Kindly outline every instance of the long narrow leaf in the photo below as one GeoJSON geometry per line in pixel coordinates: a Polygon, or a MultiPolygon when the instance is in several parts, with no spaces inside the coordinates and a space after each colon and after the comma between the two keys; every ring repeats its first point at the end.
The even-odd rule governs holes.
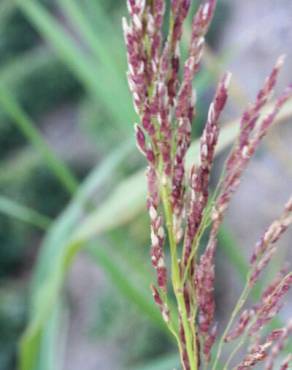
{"type": "Polygon", "coordinates": [[[124,132],[128,130],[130,126],[120,124],[124,122],[132,122],[134,116],[132,110],[122,106],[123,97],[129,95],[126,89],[123,95],[116,98],[111,87],[110,78],[106,72],[105,68],[101,63],[97,64],[90,56],[85,54],[80,47],[68,34],[50,13],[40,4],[33,0],[16,0],[19,7],[30,21],[37,29],[40,33],[54,48],[62,59],[90,93],[107,108],[108,113],[115,119],[111,124],[116,124],[119,130],[124,132]]]}
{"type": "Polygon", "coordinates": [[[20,346],[20,369],[25,370],[46,370],[41,367],[36,368],[38,362],[40,357],[40,348],[45,329],[46,322],[52,314],[51,308],[55,307],[55,303],[57,297],[55,293],[58,292],[62,283],[63,273],[66,269],[64,265],[63,257],[64,249],[67,253],[66,242],[72,233],[76,224],[86,209],[91,196],[96,189],[109,178],[115,169],[134,147],[126,143],[110,155],[110,157],[94,170],[79,190],[71,204],[69,205],[52,226],[43,243],[34,274],[32,286],[31,322],[22,339],[20,346]],[[54,278],[49,281],[49,277],[54,278]]]}
{"type": "Polygon", "coordinates": [[[56,58],[47,47],[39,47],[25,53],[13,60],[3,66],[0,71],[0,80],[2,84],[6,86],[12,91],[15,87],[21,84],[28,76],[32,75],[35,71],[45,67],[53,62],[56,58]]]}
{"type": "Polygon", "coordinates": [[[49,227],[51,220],[47,217],[41,214],[34,210],[24,206],[4,196],[0,196],[0,212],[4,214],[30,224],[39,228],[45,230],[49,227]]]}
{"type": "MultiPolygon", "coordinates": [[[[107,34],[105,32],[96,32],[88,20],[82,8],[81,4],[74,0],[59,0],[59,3],[64,10],[66,14],[79,32],[83,40],[92,52],[96,59],[96,63],[100,62],[111,77],[111,87],[113,92],[117,92],[123,100],[126,95],[127,100],[130,104],[130,93],[125,94],[128,90],[125,77],[121,79],[120,77],[125,75],[126,66],[124,66],[124,70],[122,70],[114,57],[115,52],[111,47],[111,43],[107,43],[107,34]]],[[[106,18],[106,15],[101,10],[98,6],[98,12],[95,17],[99,21],[106,18]]],[[[116,43],[115,48],[121,48],[121,43],[116,43]]],[[[111,33],[109,37],[112,37],[111,33]]]]}
{"type": "Polygon", "coordinates": [[[41,343],[39,362],[37,368],[40,368],[44,370],[62,370],[62,358],[64,355],[62,352],[64,349],[61,341],[57,343],[56,338],[59,333],[59,328],[62,322],[62,337],[66,336],[66,332],[68,329],[65,322],[64,312],[62,309],[62,298],[56,306],[53,313],[50,318],[46,324],[46,328],[43,333],[43,337],[41,343]]]}
{"type": "Polygon", "coordinates": [[[68,191],[73,194],[77,188],[78,183],[74,176],[64,163],[59,159],[46,143],[42,136],[35,127],[35,125],[21,108],[10,93],[0,83],[0,104],[4,110],[11,118],[20,130],[43,157],[52,171],[66,189],[68,191]]]}
{"type": "Polygon", "coordinates": [[[42,159],[34,149],[30,147],[26,147],[22,149],[15,152],[12,156],[5,159],[0,163],[0,185],[7,184],[19,181],[24,179],[31,174],[34,169],[42,162],[42,159]]]}
{"type": "Polygon", "coordinates": [[[147,364],[145,365],[133,368],[133,370],[167,370],[174,369],[180,365],[180,361],[178,356],[176,355],[178,354],[169,354],[167,355],[161,356],[160,358],[153,360],[147,364]]]}

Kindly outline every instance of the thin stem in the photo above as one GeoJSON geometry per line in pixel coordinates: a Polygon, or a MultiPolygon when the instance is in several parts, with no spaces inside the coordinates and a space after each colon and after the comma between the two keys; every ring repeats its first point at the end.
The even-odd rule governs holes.
{"type": "Polygon", "coordinates": [[[234,309],[232,313],[229,321],[223,333],[219,342],[216,357],[213,365],[212,370],[216,370],[218,363],[219,359],[221,355],[224,343],[225,338],[232,326],[237,315],[245,303],[249,293],[250,289],[247,279],[247,282],[240,296],[234,309]]]}
{"type": "Polygon", "coordinates": [[[196,337],[196,333],[194,339],[193,337],[187,315],[187,311],[184,299],[182,282],[180,276],[180,272],[178,260],[177,255],[177,246],[173,230],[173,226],[172,215],[173,214],[171,205],[169,201],[169,193],[167,184],[163,183],[161,189],[161,193],[165,216],[168,233],[170,247],[171,257],[171,277],[172,281],[173,289],[178,305],[178,310],[180,315],[185,336],[186,345],[186,349],[191,370],[197,370],[197,358],[196,337]]]}
{"type": "Polygon", "coordinates": [[[192,246],[191,253],[189,257],[184,271],[183,282],[185,282],[187,278],[189,269],[192,261],[194,258],[198,249],[201,238],[206,229],[209,225],[210,221],[210,215],[214,204],[214,200],[216,195],[216,193],[214,193],[211,198],[204,213],[201,223],[197,232],[197,234],[192,244],[192,246]]]}
{"type": "Polygon", "coordinates": [[[181,362],[183,365],[183,349],[181,344],[180,339],[174,324],[171,320],[167,325],[168,328],[175,338],[178,346],[180,355],[181,362]]]}
{"type": "Polygon", "coordinates": [[[247,335],[247,334],[243,336],[237,344],[229,356],[223,368],[223,370],[228,370],[228,367],[233,358],[238,351],[242,346],[246,339],[247,335]]]}
{"type": "MultiPolygon", "coordinates": [[[[249,324],[245,330],[245,333],[234,349],[231,353],[227,360],[227,361],[223,369],[224,370],[228,370],[227,367],[235,355],[244,343],[248,336],[249,332],[250,329],[256,320],[256,318],[254,318],[249,324]]],[[[282,289],[281,288],[286,281],[292,274],[290,273],[288,273],[283,279],[282,283],[278,289],[282,289]]]]}

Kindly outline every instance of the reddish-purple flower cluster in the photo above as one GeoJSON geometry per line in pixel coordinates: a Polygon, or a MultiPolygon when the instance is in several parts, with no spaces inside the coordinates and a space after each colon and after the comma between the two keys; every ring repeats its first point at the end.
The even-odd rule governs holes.
{"type": "MultiPolygon", "coordinates": [[[[196,94],[193,88],[193,80],[200,66],[206,34],[215,10],[216,0],[205,0],[193,17],[188,57],[182,65],[180,54],[180,44],[184,23],[190,8],[190,0],[171,0],[169,29],[165,42],[162,30],[166,8],[164,0],[128,0],[130,23],[123,19],[123,24],[129,65],[128,78],[135,108],[140,120],[135,126],[137,146],[146,158],[148,163],[147,175],[148,185],[147,206],[151,222],[151,260],[157,275],[157,287],[152,287],[154,299],[160,309],[167,324],[171,324],[178,340],[184,369],[198,370],[201,352],[208,366],[212,347],[217,337],[217,326],[214,320],[215,311],[214,292],[215,266],[214,262],[218,231],[231,198],[239,184],[241,176],[254,152],[272,124],[283,105],[292,95],[291,89],[287,89],[276,101],[271,112],[263,117],[262,110],[269,100],[283,62],[283,56],[279,59],[253,104],[242,115],[238,139],[227,160],[223,177],[218,185],[218,194],[210,209],[209,187],[210,175],[219,134],[219,123],[220,115],[226,104],[230,73],[224,75],[217,88],[213,102],[210,106],[207,120],[200,142],[200,162],[187,171],[185,163],[186,155],[191,143],[192,122],[196,112],[196,94]],[[178,320],[174,324],[167,304],[168,286],[170,282],[177,301],[178,320]],[[208,245],[198,261],[197,253],[201,236],[211,222],[211,228],[208,245]],[[166,239],[166,229],[170,247],[171,279],[168,279],[164,250],[166,239]]],[[[291,275],[288,274],[275,281],[264,293],[260,304],[242,313],[236,326],[223,338],[228,342],[245,334],[247,329],[252,333],[259,330],[273,317],[280,307],[280,301],[291,283],[291,275]]],[[[249,284],[251,289],[275,251],[275,243],[292,221],[290,199],[282,216],[270,226],[256,247],[252,257],[249,284]]],[[[249,353],[238,369],[246,368],[264,359],[273,342],[269,344],[260,344],[249,353]]]]}
{"type": "MultiPolygon", "coordinates": [[[[240,131],[238,140],[227,160],[226,165],[225,174],[219,185],[220,190],[211,216],[213,221],[208,244],[206,250],[201,257],[200,262],[196,274],[201,277],[201,284],[199,279],[197,279],[197,290],[199,294],[199,316],[204,324],[204,330],[209,329],[213,321],[215,308],[214,297],[214,259],[217,241],[217,234],[232,195],[236,190],[239,185],[241,176],[262,138],[266,135],[267,131],[274,121],[280,109],[291,96],[292,92],[291,88],[287,89],[277,100],[271,113],[270,113],[262,119],[260,114],[262,109],[267,102],[275,85],[277,76],[280,68],[283,63],[283,56],[277,62],[272,72],[265,82],[264,86],[257,96],[255,103],[243,114],[240,125],[240,131]]],[[[268,263],[276,249],[274,244],[286,229],[291,222],[291,200],[287,203],[283,216],[272,224],[260,243],[258,243],[254,256],[252,258],[252,273],[250,276],[250,284],[253,285],[258,278],[261,272],[268,263]],[[268,247],[272,244],[271,248],[268,247]]],[[[248,317],[251,313],[247,311],[241,319],[235,332],[229,334],[229,340],[233,336],[238,337],[244,329],[244,323],[248,321],[248,317]]]]}
{"type": "Polygon", "coordinates": [[[272,370],[275,359],[284,346],[284,343],[292,329],[291,323],[288,324],[287,328],[274,330],[268,335],[264,341],[262,339],[262,330],[266,327],[279,311],[283,305],[282,299],[288,292],[292,284],[292,273],[286,274],[284,271],[279,273],[270,285],[264,291],[258,304],[254,305],[251,309],[247,309],[243,311],[236,325],[225,337],[225,342],[229,342],[241,337],[241,341],[247,336],[253,339],[253,344],[242,362],[237,368],[238,370],[247,369],[268,358],[266,368],[264,369],[272,370]]]}
{"type": "MultiPolygon", "coordinates": [[[[283,305],[283,299],[291,287],[292,283],[292,273],[283,269],[265,289],[258,303],[250,309],[245,309],[241,314],[237,323],[231,331],[224,338],[225,342],[229,342],[236,339],[247,335],[256,339],[255,343],[251,351],[248,355],[249,360],[253,359],[257,363],[261,357],[263,359],[268,356],[268,352],[274,341],[278,339],[277,333],[282,331],[273,331],[268,338],[269,346],[264,350],[265,355],[263,358],[262,346],[260,346],[262,328],[265,328],[278,313],[283,305]]],[[[282,214],[279,219],[273,222],[268,228],[261,239],[256,245],[251,260],[251,267],[246,287],[249,291],[254,285],[258,279],[260,274],[270,261],[276,249],[275,243],[292,222],[292,217],[291,198],[287,203],[282,214]]]]}
{"type": "MultiPolygon", "coordinates": [[[[271,334],[267,336],[264,342],[255,344],[249,351],[240,364],[233,369],[240,370],[247,370],[264,361],[265,361],[264,370],[273,370],[274,366],[275,360],[284,347],[286,342],[290,335],[292,331],[292,321],[287,326],[282,329],[274,330],[271,334]]],[[[291,356],[288,356],[283,362],[279,370],[288,369],[289,364],[291,364],[291,356]]]]}
{"type": "Polygon", "coordinates": [[[250,285],[254,285],[263,269],[267,266],[276,250],[275,244],[288,227],[292,222],[292,196],[287,203],[285,207],[284,211],[280,218],[273,222],[268,228],[260,240],[256,245],[254,252],[251,258],[252,272],[249,279],[250,285]]]}

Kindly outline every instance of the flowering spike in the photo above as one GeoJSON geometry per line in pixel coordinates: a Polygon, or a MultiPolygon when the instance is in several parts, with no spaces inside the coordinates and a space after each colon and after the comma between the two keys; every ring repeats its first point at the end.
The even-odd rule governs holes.
{"type": "MultiPolygon", "coordinates": [[[[209,109],[207,120],[200,142],[200,162],[192,166],[190,173],[186,170],[186,156],[191,143],[192,120],[196,113],[196,92],[193,88],[193,79],[198,71],[204,48],[206,34],[215,10],[216,0],[203,1],[193,18],[188,56],[183,61],[180,54],[180,41],[182,37],[183,25],[190,8],[190,0],[171,0],[169,33],[164,43],[162,30],[165,12],[165,0],[127,0],[130,22],[122,19],[128,60],[128,81],[133,98],[134,108],[141,121],[135,126],[137,146],[148,161],[147,176],[148,188],[147,205],[150,219],[151,241],[151,260],[157,276],[157,288],[152,287],[153,297],[160,310],[164,320],[178,341],[183,370],[199,370],[202,363],[206,370],[210,363],[211,353],[217,334],[217,326],[214,322],[215,308],[214,290],[215,272],[215,257],[218,231],[232,195],[238,187],[241,175],[247,166],[250,158],[271,126],[281,108],[292,95],[292,88],[287,89],[276,101],[270,113],[263,118],[261,114],[273,91],[284,58],[280,57],[257,96],[255,101],[242,115],[238,139],[227,161],[224,178],[220,182],[213,208],[209,207],[209,184],[219,132],[219,120],[226,103],[231,73],[226,73],[221,80],[209,109]],[[176,299],[178,322],[171,321],[168,306],[169,284],[176,299]],[[209,239],[205,250],[199,259],[197,254],[202,235],[211,223],[209,239]],[[166,263],[166,240],[168,241],[171,265],[169,282],[166,263]]],[[[282,299],[291,287],[291,274],[283,271],[265,290],[259,303],[250,309],[244,309],[245,298],[236,308],[220,342],[213,368],[217,370],[217,366],[223,344],[245,335],[257,336],[253,345],[237,369],[247,369],[268,358],[270,349],[275,354],[281,346],[282,330],[273,331],[263,342],[261,336],[263,326],[269,323],[282,306],[282,299]],[[240,313],[239,321],[234,325],[236,314],[240,313]]],[[[255,248],[251,263],[251,269],[246,289],[250,290],[276,251],[275,243],[292,222],[292,199],[289,200],[281,217],[270,226],[255,248]]],[[[288,367],[287,362],[282,364],[282,370],[288,367]]]]}
{"type": "Polygon", "coordinates": [[[268,323],[272,320],[282,307],[282,299],[288,292],[291,287],[292,283],[292,273],[288,273],[274,288],[273,290],[271,289],[266,290],[263,295],[258,306],[255,311],[255,317],[253,325],[249,329],[249,333],[252,335],[256,333],[268,323]]]}
{"type": "MultiPolygon", "coordinates": [[[[279,335],[279,338],[273,346],[271,350],[268,358],[265,365],[265,370],[273,370],[274,366],[274,362],[276,358],[281,351],[284,347],[286,340],[288,339],[292,332],[292,321],[290,321],[287,326],[283,329],[282,330],[279,335]]],[[[286,366],[285,362],[287,363],[287,359],[281,367],[286,366]]],[[[288,359],[288,365],[289,363],[289,357],[288,359]]],[[[291,361],[291,356],[290,359],[291,361]]]]}
{"type": "Polygon", "coordinates": [[[186,267],[191,252],[193,241],[202,221],[203,213],[208,201],[208,190],[210,173],[214,158],[215,148],[218,140],[219,132],[219,117],[226,103],[227,97],[227,91],[231,77],[231,73],[226,73],[219,84],[213,101],[209,109],[208,119],[200,141],[200,156],[201,162],[200,167],[196,170],[193,166],[191,173],[191,202],[189,211],[184,250],[184,263],[186,267]]]}
{"type": "Polygon", "coordinates": [[[251,261],[253,269],[249,279],[250,285],[254,285],[263,269],[264,269],[269,262],[276,250],[274,246],[281,236],[292,222],[292,196],[286,204],[283,212],[279,219],[273,222],[268,228],[258,243],[256,244],[255,249],[251,258],[251,261]]]}
{"type": "Polygon", "coordinates": [[[196,267],[195,274],[196,290],[197,296],[197,300],[199,311],[199,328],[201,332],[205,335],[208,333],[212,325],[214,316],[215,309],[214,292],[214,287],[215,271],[213,259],[213,252],[212,252],[214,248],[210,248],[201,256],[199,265],[196,267]]]}
{"type": "Polygon", "coordinates": [[[270,342],[260,345],[253,351],[247,354],[242,362],[233,369],[240,370],[245,370],[249,369],[254,366],[263,361],[267,358],[268,354],[267,350],[268,350],[272,343],[270,342]]]}
{"type": "Polygon", "coordinates": [[[244,310],[241,315],[235,328],[229,333],[228,333],[226,337],[224,338],[225,342],[229,342],[236,339],[240,336],[242,335],[251,319],[254,314],[254,311],[252,310],[244,310]]]}

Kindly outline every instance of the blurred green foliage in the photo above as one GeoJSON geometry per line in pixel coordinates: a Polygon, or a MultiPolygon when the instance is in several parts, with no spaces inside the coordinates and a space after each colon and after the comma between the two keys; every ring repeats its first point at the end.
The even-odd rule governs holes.
{"type": "MultiPolygon", "coordinates": [[[[38,118],[68,101],[72,104],[82,93],[81,86],[68,70],[47,47],[42,46],[41,37],[24,15],[19,11],[11,1],[3,1],[0,5],[1,14],[0,33],[0,78],[2,83],[13,92],[26,111],[33,117],[38,118]]],[[[17,342],[24,327],[28,300],[24,300],[26,289],[13,282],[23,280],[22,276],[30,269],[35,258],[40,232],[17,220],[0,214],[0,277],[3,282],[0,288],[0,368],[4,370],[16,369],[16,356],[17,342]]],[[[26,204],[48,216],[56,216],[62,209],[69,199],[68,194],[62,189],[54,176],[42,165],[38,165],[33,168],[29,166],[24,177],[25,166],[20,173],[12,171],[11,176],[7,176],[17,156],[27,155],[26,142],[23,136],[4,112],[0,108],[0,178],[0,189],[1,195],[9,196],[15,201],[26,204]]],[[[52,7],[53,1],[42,0],[41,3],[52,7]]],[[[80,174],[84,173],[85,169],[81,169],[80,174]]]]}
{"type": "Polygon", "coordinates": [[[94,338],[105,339],[109,339],[117,344],[119,350],[123,353],[122,358],[125,368],[134,367],[139,363],[146,362],[150,359],[154,359],[168,352],[174,348],[172,340],[154,324],[149,322],[147,318],[143,317],[135,307],[129,306],[129,301],[120,295],[112,284],[106,284],[106,291],[99,296],[96,305],[92,305],[96,314],[90,330],[90,335],[94,338]],[[125,321],[127,324],[127,330],[125,330],[125,321]],[[139,335],[134,334],[139,330],[139,335]]]}
{"type": "Polygon", "coordinates": [[[25,324],[26,314],[26,304],[25,291],[22,286],[18,286],[10,283],[0,286],[0,362],[0,368],[4,370],[15,369],[17,365],[17,343],[19,336],[23,330],[25,324]]]}

